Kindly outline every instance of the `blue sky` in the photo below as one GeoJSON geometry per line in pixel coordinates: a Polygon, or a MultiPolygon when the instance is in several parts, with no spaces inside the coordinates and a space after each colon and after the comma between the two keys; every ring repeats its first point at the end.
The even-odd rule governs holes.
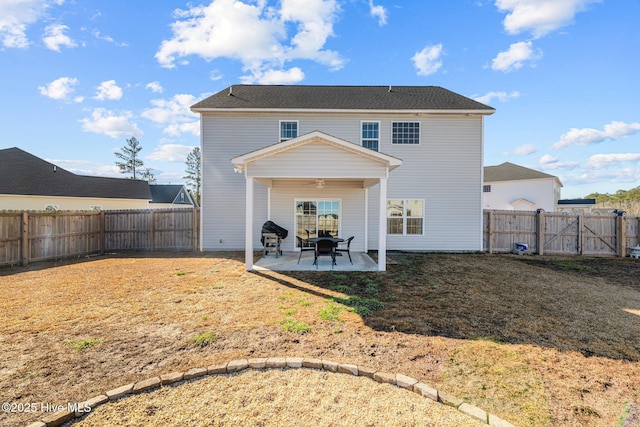
{"type": "Polygon", "coordinates": [[[508,161],[558,176],[564,184],[562,198],[582,197],[592,192],[611,192],[640,186],[640,2],[636,0],[285,0],[214,0],[201,3],[184,1],[0,0],[0,149],[16,146],[78,174],[119,176],[114,155],[132,135],[141,142],[143,159],[160,183],[183,183],[186,156],[199,142],[199,118],[188,109],[193,103],[232,84],[438,85],[483,102],[498,110],[485,120],[485,166],[508,161]]]}

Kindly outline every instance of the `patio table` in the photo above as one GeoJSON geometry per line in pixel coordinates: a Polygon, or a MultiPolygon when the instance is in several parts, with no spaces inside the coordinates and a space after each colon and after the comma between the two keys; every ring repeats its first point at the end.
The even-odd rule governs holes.
{"type": "MultiPolygon", "coordinates": [[[[338,243],[346,241],[345,240],[345,239],[337,237],[314,237],[316,238],[312,238],[304,239],[307,241],[311,243],[317,243],[317,241],[322,239],[327,240],[332,240],[334,244],[334,248],[338,243]]],[[[334,255],[338,256],[342,256],[342,254],[338,252],[334,255]]]]}
{"type": "Polygon", "coordinates": [[[316,237],[312,238],[304,239],[307,241],[315,244],[316,243],[320,240],[331,240],[336,244],[341,242],[345,242],[343,238],[335,237],[316,237]]]}

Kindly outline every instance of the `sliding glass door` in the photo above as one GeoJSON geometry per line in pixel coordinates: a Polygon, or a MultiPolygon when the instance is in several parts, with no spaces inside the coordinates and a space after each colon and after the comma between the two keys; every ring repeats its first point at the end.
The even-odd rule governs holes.
{"type": "MultiPolygon", "coordinates": [[[[296,235],[304,239],[316,237],[321,237],[326,235],[339,236],[340,200],[296,200],[295,204],[296,214],[296,235]]],[[[298,242],[295,247],[299,247],[298,242]]]]}

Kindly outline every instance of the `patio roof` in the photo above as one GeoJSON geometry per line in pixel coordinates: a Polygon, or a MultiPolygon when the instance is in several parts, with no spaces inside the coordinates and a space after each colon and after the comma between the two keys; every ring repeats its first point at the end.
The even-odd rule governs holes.
{"type": "Polygon", "coordinates": [[[248,163],[257,161],[264,158],[275,155],[294,149],[298,149],[307,144],[318,142],[331,146],[344,151],[346,153],[351,153],[373,161],[381,163],[387,166],[389,171],[398,167],[402,164],[402,160],[392,156],[363,147],[359,145],[333,136],[320,131],[312,131],[312,132],[281,142],[277,143],[234,157],[231,161],[236,171],[240,172],[244,172],[248,163]]]}

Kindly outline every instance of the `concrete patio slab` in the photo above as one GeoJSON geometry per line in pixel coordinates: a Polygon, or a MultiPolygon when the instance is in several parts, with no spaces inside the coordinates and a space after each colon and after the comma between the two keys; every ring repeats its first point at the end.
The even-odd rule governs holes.
{"type": "Polygon", "coordinates": [[[304,252],[298,264],[299,252],[291,251],[293,252],[285,252],[277,258],[273,252],[259,259],[253,266],[255,271],[351,271],[378,271],[378,265],[370,256],[362,252],[351,252],[351,257],[353,261],[353,265],[349,262],[349,258],[346,253],[336,257],[336,265],[332,267],[331,258],[323,256],[318,259],[318,266],[313,265],[314,256],[312,252],[304,252]]]}

